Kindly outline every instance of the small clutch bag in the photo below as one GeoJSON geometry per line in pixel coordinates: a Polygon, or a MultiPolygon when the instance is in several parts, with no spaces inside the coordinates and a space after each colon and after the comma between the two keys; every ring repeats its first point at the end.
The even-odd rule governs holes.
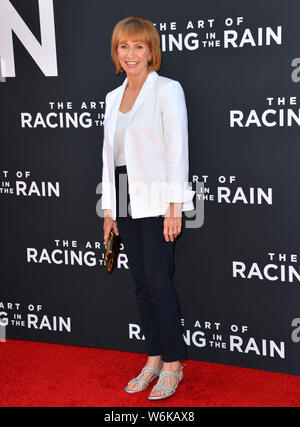
{"type": "Polygon", "coordinates": [[[112,272],[112,271],[116,265],[119,252],[120,248],[120,236],[115,234],[114,230],[112,229],[111,228],[107,241],[105,255],[105,262],[108,272],[112,272]]]}

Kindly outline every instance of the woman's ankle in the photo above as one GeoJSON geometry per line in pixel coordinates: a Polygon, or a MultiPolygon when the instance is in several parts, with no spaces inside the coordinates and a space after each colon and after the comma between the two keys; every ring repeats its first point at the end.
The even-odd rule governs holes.
{"type": "Polygon", "coordinates": [[[180,370],[181,366],[181,365],[180,361],[176,360],[178,361],[167,362],[163,362],[162,370],[165,371],[173,371],[175,372],[180,370]]]}
{"type": "Polygon", "coordinates": [[[161,354],[157,356],[148,356],[147,366],[153,367],[153,368],[157,369],[161,367],[163,363],[161,354]]]}

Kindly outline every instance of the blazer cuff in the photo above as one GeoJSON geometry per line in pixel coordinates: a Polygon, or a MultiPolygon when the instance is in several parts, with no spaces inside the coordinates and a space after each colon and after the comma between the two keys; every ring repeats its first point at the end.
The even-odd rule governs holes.
{"type": "Polygon", "coordinates": [[[111,205],[110,188],[110,184],[105,182],[102,182],[102,189],[101,208],[104,209],[111,209],[111,205]]]}
{"type": "Polygon", "coordinates": [[[191,203],[196,192],[190,188],[187,184],[177,183],[179,182],[173,182],[175,183],[170,183],[168,184],[167,193],[167,202],[170,203],[172,202],[177,203],[191,203]]]}
{"type": "Polygon", "coordinates": [[[103,210],[107,209],[111,209],[110,201],[109,203],[107,200],[103,200],[103,198],[102,196],[101,207],[103,210]]]}

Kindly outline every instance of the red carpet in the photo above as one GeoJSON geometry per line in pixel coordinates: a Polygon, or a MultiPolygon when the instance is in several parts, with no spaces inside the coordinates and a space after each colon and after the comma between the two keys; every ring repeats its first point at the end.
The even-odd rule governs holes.
{"type": "Polygon", "coordinates": [[[300,406],[300,377],[209,363],[190,361],[184,371],[185,377],[179,385],[175,395],[160,402],[152,402],[147,399],[150,388],[142,392],[134,394],[128,394],[123,390],[128,381],[139,373],[145,361],[145,355],[117,351],[22,341],[9,340],[5,343],[0,343],[1,355],[0,359],[1,379],[0,407],[53,407],[57,406],[76,407],[131,407],[158,407],[249,406],[300,406]]]}

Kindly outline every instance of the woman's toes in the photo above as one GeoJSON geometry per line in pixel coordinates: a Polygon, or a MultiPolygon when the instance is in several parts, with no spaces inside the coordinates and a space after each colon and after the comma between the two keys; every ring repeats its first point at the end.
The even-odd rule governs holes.
{"type": "Polygon", "coordinates": [[[151,393],[151,396],[155,397],[163,395],[163,392],[159,391],[155,391],[151,393]]]}
{"type": "Polygon", "coordinates": [[[129,383],[128,385],[128,389],[132,391],[136,390],[136,385],[133,383],[129,383]]]}

